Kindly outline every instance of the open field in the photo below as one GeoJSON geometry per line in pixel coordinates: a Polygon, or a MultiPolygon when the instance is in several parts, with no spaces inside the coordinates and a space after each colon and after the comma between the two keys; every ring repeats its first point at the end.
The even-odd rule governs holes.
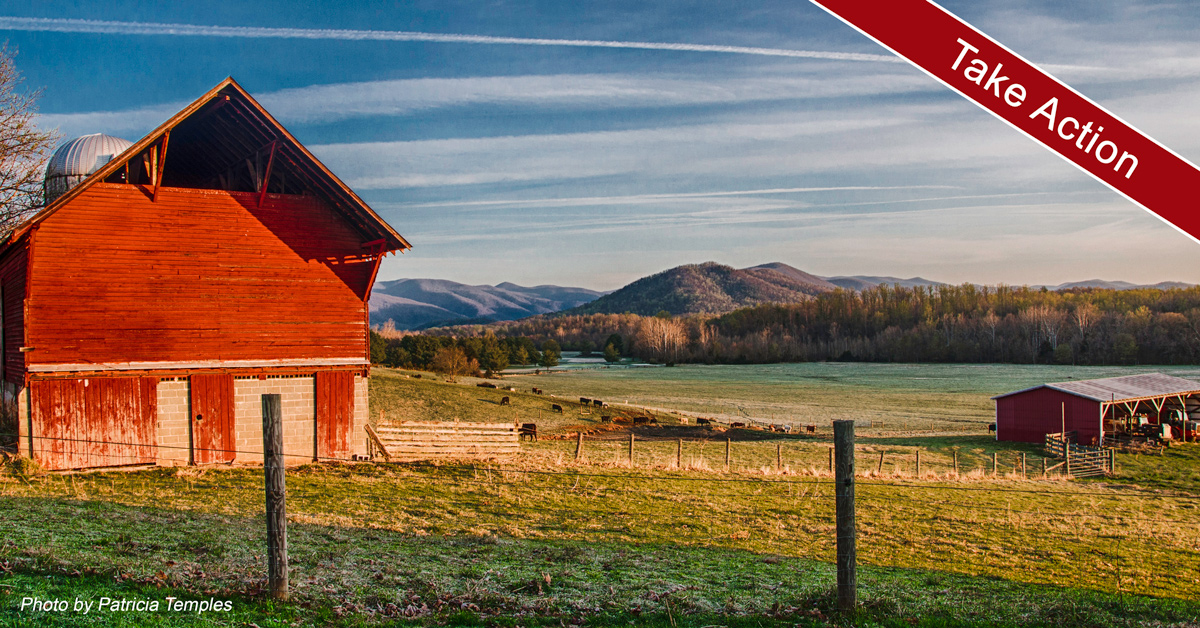
{"type": "MultiPolygon", "coordinates": [[[[276,604],[261,597],[265,584],[262,470],[234,467],[157,469],[1,477],[0,625],[87,625],[79,616],[19,614],[17,595],[234,598],[237,611],[229,615],[89,618],[93,625],[495,625],[810,626],[852,623],[834,612],[834,531],[828,431],[799,435],[740,429],[709,431],[659,413],[663,424],[592,434],[575,462],[575,440],[543,440],[504,460],[435,463],[319,465],[291,469],[287,477],[293,602],[276,604]],[[628,462],[630,432],[636,436],[633,465],[628,462]],[[727,438],[732,464],[724,467],[727,438]]],[[[1079,626],[1196,625],[1200,614],[1200,445],[1176,445],[1161,456],[1118,455],[1118,477],[1085,481],[1040,478],[1041,456],[1037,447],[996,442],[977,427],[929,430],[915,429],[867,430],[857,449],[860,587],[863,610],[856,624],[892,626],[1079,626]],[[1029,469],[1023,477],[1017,464],[1023,453],[1029,469]],[[1000,464],[997,477],[990,472],[994,452],[1000,464]]],[[[525,393],[493,390],[377,368],[372,377],[372,416],[376,419],[494,421],[535,416],[549,432],[597,427],[598,416],[567,402],[564,415],[544,413],[552,399],[527,393],[533,385],[567,398],[646,394],[662,400],[711,389],[715,397],[741,405],[759,395],[747,381],[720,384],[704,366],[631,372],[664,375],[662,383],[636,379],[620,389],[604,371],[502,379],[525,393]]],[[[1025,372],[938,382],[912,369],[909,384],[893,375],[900,370],[875,372],[886,394],[917,418],[923,406],[944,401],[963,409],[1025,372]]],[[[833,418],[848,398],[866,398],[871,372],[859,371],[822,400],[819,384],[807,383],[807,402],[833,418]]],[[[768,379],[760,394],[775,403],[798,397],[786,381],[768,379]]]]}
{"type": "Polygon", "coordinates": [[[802,363],[758,365],[683,365],[670,368],[588,370],[549,375],[525,375],[506,377],[505,382],[521,389],[538,387],[564,398],[593,397],[640,406],[668,408],[737,420],[753,419],[771,423],[816,424],[827,426],[832,419],[867,420],[879,426],[868,431],[980,429],[995,418],[991,396],[1048,382],[1156,372],[1200,379],[1200,367],[1080,367],[994,364],[980,365],[942,364],[802,363]]]}

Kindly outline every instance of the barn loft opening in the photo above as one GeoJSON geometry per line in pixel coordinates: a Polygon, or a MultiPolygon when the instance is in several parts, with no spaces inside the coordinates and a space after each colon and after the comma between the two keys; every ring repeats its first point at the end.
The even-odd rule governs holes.
{"type": "Polygon", "coordinates": [[[165,130],[160,139],[126,161],[123,167],[106,178],[106,182],[184,188],[221,190],[238,192],[307,195],[320,194],[319,185],[314,185],[314,173],[301,164],[307,160],[247,102],[233,94],[220,94],[198,111],[165,130]]]}

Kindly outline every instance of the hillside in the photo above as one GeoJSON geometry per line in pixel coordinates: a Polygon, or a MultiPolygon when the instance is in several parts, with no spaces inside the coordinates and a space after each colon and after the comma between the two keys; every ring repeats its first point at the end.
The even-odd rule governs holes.
{"type": "Polygon", "coordinates": [[[859,292],[882,285],[890,287],[897,285],[906,288],[911,288],[919,286],[926,287],[942,286],[947,284],[918,277],[914,277],[906,279],[888,276],[867,276],[858,275],[854,276],[844,276],[828,277],[824,280],[838,287],[859,292]]]}
{"type": "Polygon", "coordinates": [[[774,264],[744,269],[737,269],[712,262],[700,264],[679,266],[636,281],[614,292],[567,311],[563,314],[630,313],[650,316],[662,311],[677,315],[725,313],[744,307],[767,303],[798,303],[836,288],[818,278],[783,264],[774,264]]]}
{"type": "Polygon", "coordinates": [[[371,325],[381,325],[390,319],[397,329],[418,329],[436,325],[512,320],[540,314],[556,312],[588,302],[605,293],[581,288],[546,285],[527,287],[505,282],[495,286],[481,285],[473,286],[445,280],[427,279],[404,279],[376,283],[369,301],[371,325]]]}

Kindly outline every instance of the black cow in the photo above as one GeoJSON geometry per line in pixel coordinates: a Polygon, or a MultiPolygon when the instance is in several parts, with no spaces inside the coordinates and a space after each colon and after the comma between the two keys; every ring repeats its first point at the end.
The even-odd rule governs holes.
{"type": "Polygon", "coordinates": [[[995,433],[997,430],[997,425],[996,423],[993,423],[989,424],[988,429],[990,433],[995,433]]]}
{"type": "Polygon", "coordinates": [[[591,401],[589,398],[579,397],[579,402],[584,405],[590,405],[591,401]]]}
{"type": "Polygon", "coordinates": [[[477,387],[494,389],[498,387],[496,385],[489,382],[481,382],[477,384],[477,387]]]}
{"type": "Polygon", "coordinates": [[[602,423],[612,423],[612,417],[609,415],[604,415],[601,417],[602,423]]]}
{"type": "Polygon", "coordinates": [[[606,407],[607,403],[606,405],[603,401],[597,399],[593,399],[592,401],[592,405],[596,407],[606,407]]]}
{"type": "Polygon", "coordinates": [[[504,396],[500,401],[500,405],[505,406],[511,405],[510,398],[509,396],[504,396]]]}
{"type": "Polygon", "coordinates": [[[746,423],[742,422],[735,422],[730,424],[731,429],[732,428],[744,428],[746,427],[746,423]]]}
{"type": "Polygon", "coordinates": [[[646,424],[650,421],[649,417],[641,416],[633,417],[633,421],[634,425],[646,424]]]}
{"type": "Polygon", "coordinates": [[[552,410],[561,414],[563,413],[563,409],[561,405],[557,404],[552,404],[552,410]]]}
{"type": "Polygon", "coordinates": [[[697,424],[700,425],[708,425],[713,422],[709,419],[705,418],[697,418],[697,424]]]}
{"type": "Polygon", "coordinates": [[[523,423],[518,430],[520,440],[524,440],[528,437],[529,440],[536,442],[538,439],[538,433],[536,423],[523,423]]]}

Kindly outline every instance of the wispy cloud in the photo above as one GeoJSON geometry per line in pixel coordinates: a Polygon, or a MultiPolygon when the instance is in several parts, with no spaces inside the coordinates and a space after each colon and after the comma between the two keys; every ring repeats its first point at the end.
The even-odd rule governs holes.
{"type": "Polygon", "coordinates": [[[421,42],[498,45],[555,46],[695,52],[889,63],[901,63],[905,61],[891,55],[886,55],[739,46],[682,43],[510,37],[404,31],[283,28],[89,20],[64,18],[0,17],[0,30],[83,33],[123,35],[298,39],[323,40],[421,42]]]}

